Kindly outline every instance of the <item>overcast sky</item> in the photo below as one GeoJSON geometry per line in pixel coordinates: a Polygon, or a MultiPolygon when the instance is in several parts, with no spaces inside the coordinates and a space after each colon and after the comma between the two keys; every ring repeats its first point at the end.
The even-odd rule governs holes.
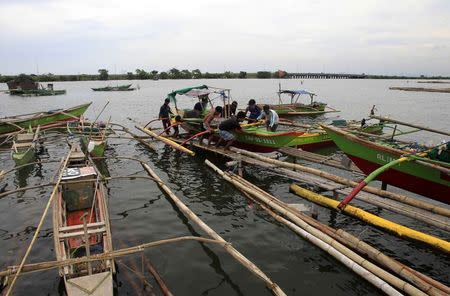
{"type": "Polygon", "coordinates": [[[328,0],[318,1],[295,0],[267,1],[225,0],[185,1],[166,0],[152,1],[78,0],[74,1],[54,0],[0,0],[0,27],[2,31],[0,45],[0,74],[37,73],[52,73],[57,74],[96,73],[99,68],[107,68],[112,73],[122,73],[139,68],[162,71],[175,67],[179,69],[199,69],[203,72],[244,71],[250,72],[283,69],[289,72],[326,72],[341,73],[450,75],[450,0],[328,0]]]}

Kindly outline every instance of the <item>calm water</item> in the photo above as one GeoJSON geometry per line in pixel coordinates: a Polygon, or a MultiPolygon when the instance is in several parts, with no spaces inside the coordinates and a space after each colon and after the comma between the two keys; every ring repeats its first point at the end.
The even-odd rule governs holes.
{"type": "MultiPolygon", "coordinates": [[[[263,211],[249,205],[245,198],[203,164],[205,157],[218,164],[223,164],[223,159],[199,152],[195,159],[158,144],[158,152],[149,151],[132,141],[111,138],[106,156],[132,156],[148,162],[168,185],[197,215],[258,266],[290,295],[379,295],[378,291],[328,255],[276,222],[263,211]]],[[[132,81],[140,86],[140,90],[131,92],[93,92],[90,88],[108,84],[104,82],[77,82],[55,83],[55,88],[68,90],[66,96],[23,98],[0,93],[0,116],[67,107],[91,101],[92,105],[86,114],[90,118],[95,118],[106,102],[111,102],[100,118],[106,122],[111,115],[112,121],[133,127],[127,116],[144,123],[156,117],[162,101],[168,92],[180,88],[204,83],[213,86],[231,88],[233,97],[243,108],[250,97],[262,102],[270,102],[278,88],[279,80],[241,80],[167,81],[132,81]]],[[[448,130],[448,113],[450,105],[450,94],[402,92],[388,90],[389,86],[415,86],[414,81],[364,80],[303,80],[282,80],[283,88],[304,88],[318,94],[318,100],[323,100],[342,112],[327,118],[360,119],[367,115],[372,105],[376,104],[379,113],[400,119],[448,130]]],[[[160,247],[145,252],[175,294],[182,295],[271,295],[263,283],[219,247],[188,242],[160,247]]],[[[113,180],[108,183],[110,216],[112,221],[113,243],[116,248],[183,235],[205,235],[200,229],[190,222],[170,203],[153,182],[136,179],[132,180],[113,180]]],[[[450,284],[450,258],[419,244],[402,240],[356,220],[321,208],[319,214],[320,221],[337,228],[342,228],[360,237],[389,255],[446,284],[450,284]]],[[[29,243],[51,190],[45,188],[0,198],[0,267],[17,264],[29,243]]],[[[246,167],[245,177],[286,202],[309,204],[288,192],[291,181],[253,167],[246,167]]],[[[63,291],[57,270],[23,276],[18,283],[15,295],[27,295],[31,289],[39,295],[59,295],[63,291]]],[[[0,183],[0,189],[7,190],[49,182],[52,178],[58,163],[47,163],[11,174],[0,183]]],[[[54,260],[51,214],[49,214],[28,261],[54,260]]],[[[381,216],[449,240],[449,234],[424,224],[365,204],[359,205],[381,216]]],[[[134,295],[144,293],[142,282],[119,263],[117,282],[119,295],[134,295]]],[[[100,163],[105,173],[112,176],[136,174],[143,175],[142,168],[137,162],[111,159],[100,163]]],[[[39,154],[40,159],[59,160],[67,150],[66,144],[60,141],[46,144],[39,154]]],[[[15,166],[7,150],[0,151],[1,169],[8,169],[15,166]]],[[[132,268],[140,270],[141,256],[137,255],[118,260],[132,268]]],[[[445,138],[421,133],[415,139],[429,144],[438,142],[445,138]]],[[[192,107],[195,101],[188,99],[180,102],[180,107],[192,107]]],[[[156,287],[151,277],[147,277],[149,282],[156,287]]],[[[6,84],[0,84],[0,89],[6,89],[6,84]]]]}

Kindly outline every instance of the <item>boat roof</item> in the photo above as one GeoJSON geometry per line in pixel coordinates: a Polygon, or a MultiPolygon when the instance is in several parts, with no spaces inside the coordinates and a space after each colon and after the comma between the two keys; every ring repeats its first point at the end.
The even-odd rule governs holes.
{"type": "Polygon", "coordinates": [[[172,102],[176,103],[176,95],[184,95],[192,98],[193,97],[198,97],[203,95],[207,95],[211,93],[217,93],[224,94],[224,91],[229,89],[212,87],[205,85],[201,85],[197,86],[189,87],[173,91],[167,95],[167,99],[168,97],[172,102]]]}
{"type": "Polygon", "coordinates": [[[305,90],[280,90],[279,93],[296,94],[302,94],[315,95],[315,94],[305,90]]]}

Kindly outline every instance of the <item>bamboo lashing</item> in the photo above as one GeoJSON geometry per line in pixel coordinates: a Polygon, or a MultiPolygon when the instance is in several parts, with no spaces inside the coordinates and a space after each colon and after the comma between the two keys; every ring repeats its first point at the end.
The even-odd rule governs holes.
{"type": "Polygon", "coordinates": [[[224,248],[227,252],[231,255],[239,262],[265,282],[266,286],[271,290],[274,295],[286,295],[276,283],[274,282],[262,271],[253,263],[238,251],[230,244],[228,243],[218,234],[205,223],[193,212],[170,190],[158,176],[146,163],[141,164],[151,177],[155,178],[158,185],[166,193],[182,212],[200,227],[211,237],[214,239],[225,243],[224,248]]]}
{"type": "MultiPolygon", "coordinates": [[[[231,150],[262,161],[282,167],[305,172],[345,185],[353,187],[359,184],[358,183],[339,176],[334,175],[320,170],[292,163],[277,160],[265,157],[256,153],[251,152],[233,147],[231,147],[231,150]]],[[[368,192],[374,194],[389,198],[410,205],[427,210],[431,212],[445,216],[450,218],[450,209],[429,203],[423,201],[399,194],[378,189],[367,185],[363,190],[368,192]]]]}
{"type": "MultiPolygon", "coordinates": [[[[348,205],[343,210],[343,212],[360,219],[372,225],[379,227],[397,235],[421,242],[450,254],[450,243],[446,241],[433,236],[412,229],[404,226],[379,217],[358,208],[348,205]]],[[[337,210],[338,201],[328,198],[300,187],[298,185],[292,184],[289,188],[296,194],[322,206],[337,210]]]]}
{"type": "Polygon", "coordinates": [[[147,134],[152,137],[161,141],[177,150],[178,150],[191,156],[195,156],[195,153],[192,151],[169,139],[165,137],[161,136],[158,136],[157,134],[150,130],[146,128],[144,128],[140,126],[135,126],[137,129],[147,134]]]}
{"type": "Polygon", "coordinates": [[[38,234],[43,224],[44,220],[49,208],[52,203],[53,199],[57,192],[59,184],[61,181],[63,173],[69,159],[70,155],[70,150],[63,161],[62,160],[58,176],[54,187],[40,220],[35,232],[28,248],[23,258],[22,259],[17,271],[11,283],[8,287],[7,291],[5,295],[8,296],[10,295],[13,289],[18,277],[33,246],[36,240],[38,234]]]}
{"type": "Polygon", "coordinates": [[[226,174],[209,161],[205,159],[205,163],[225,179],[234,185],[239,189],[256,198],[257,200],[274,209],[278,212],[289,218],[292,222],[282,218],[282,222],[297,233],[320,248],[327,252],[335,258],[389,295],[398,295],[399,293],[384,281],[386,280],[400,288],[407,291],[413,295],[426,295],[416,288],[409,284],[399,279],[366,260],[324,233],[317,229],[309,225],[298,216],[296,210],[294,210],[274,197],[266,193],[262,194],[254,185],[248,182],[243,183],[244,179],[234,174],[226,174]]]}

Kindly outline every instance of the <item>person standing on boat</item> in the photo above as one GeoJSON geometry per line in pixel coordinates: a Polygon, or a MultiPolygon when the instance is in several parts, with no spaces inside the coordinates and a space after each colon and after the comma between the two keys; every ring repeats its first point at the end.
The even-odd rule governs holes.
{"type": "Polygon", "coordinates": [[[238,112],[237,116],[232,116],[228,119],[224,121],[219,124],[219,133],[220,139],[216,144],[217,148],[221,143],[225,141],[226,142],[225,147],[225,149],[229,149],[230,146],[234,143],[235,137],[232,132],[236,130],[240,130],[241,129],[240,122],[244,121],[246,115],[245,112],[241,111],[239,112],[238,112]]]}
{"type": "Polygon", "coordinates": [[[170,108],[169,103],[170,103],[170,99],[168,98],[166,98],[164,104],[160,107],[159,116],[158,115],[159,118],[162,122],[164,130],[168,136],[170,133],[170,129],[171,125],[170,118],[170,114],[174,115],[170,108]]]}
{"type": "Polygon", "coordinates": [[[256,101],[254,99],[250,99],[248,103],[248,107],[246,108],[245,113],[246,115],[249,111],[250,113],[248,116],[248,123],[252,123],[256,122],[261,113],[261,108],[256,105],[256,101]]]}
{"type": "Polygon", "coordinates": [[[209,131],[208,146],[209,146],[214,136],[213,131],[213,130],[211,127],[211,122],[216,118],[220,117],[222,113],[223,109],[221,106],[216,106],[214,110],[213,108],[205,118],[204,117],[203,123],[203,127],[205,131],[209,131]]]}
{"type": "Polygon", "coordinates": [[[197,113],[198,111],[198,117],[200,117],[200,116],[203,112],[207,106],[209,98],[208,99],[208,95],[202,95],[204,96],[199,96],[199,99],[202,100],[198,102],[194,105],[194,109],[197,113]]]}
{"type": "Polygon", "coordinates": [[[266,121],[266,127],[268,131],[270,131],[275,132],[278,126],[279,118],[278,114],[273,110],[272,109],[271,110],[269,105],[264,105],[263,108],[263,112],[258,116],[257,120],[265,119],[266,121]]]}

